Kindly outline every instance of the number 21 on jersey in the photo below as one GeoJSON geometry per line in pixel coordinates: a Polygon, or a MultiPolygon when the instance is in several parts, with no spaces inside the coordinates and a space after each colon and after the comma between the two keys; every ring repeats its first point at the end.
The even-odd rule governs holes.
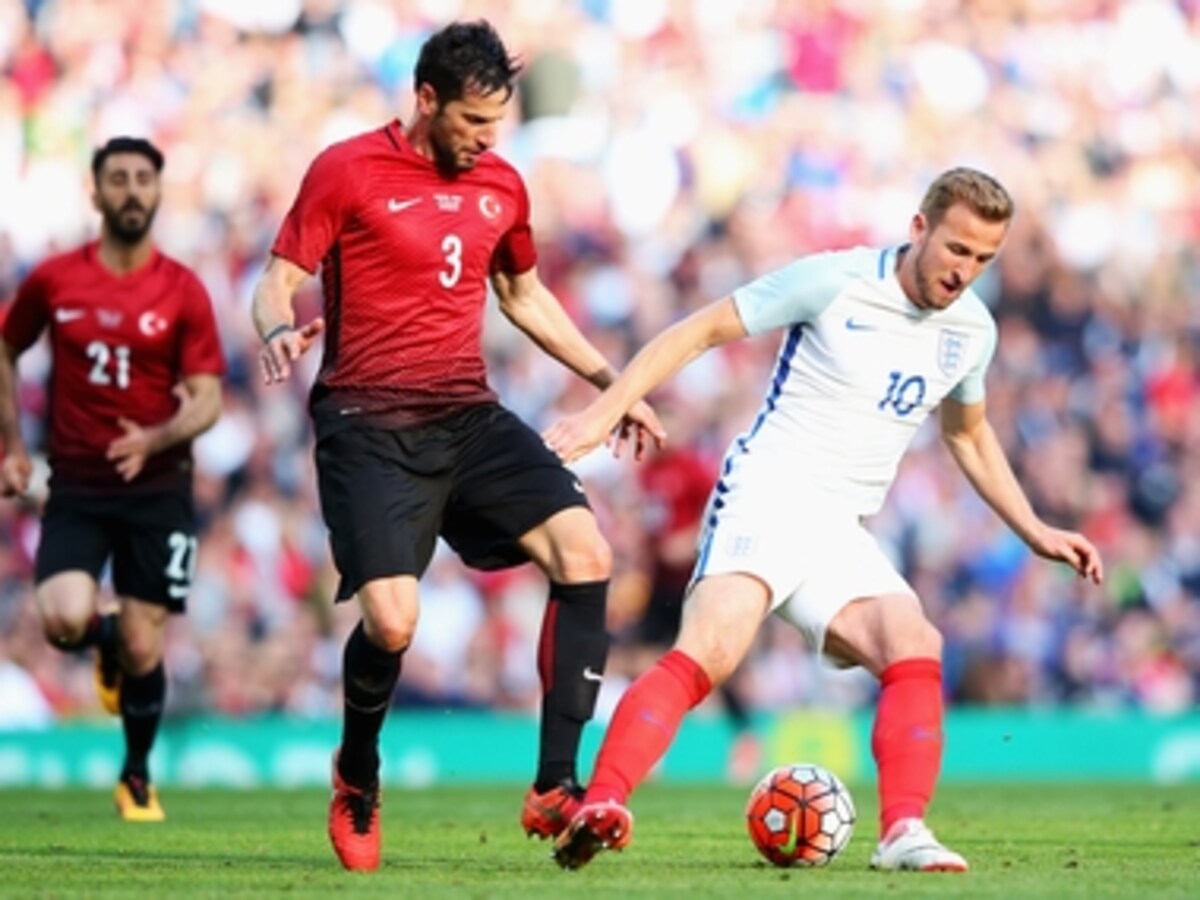
{"type": "Polygon", "coordinates": [[[130,348],[126,345],[111,345],[99,340],[94,340],[87,344],[85,351],[92,363],[88,376],[89,383],[105,386],[115,385],[120,390],[128,389],[130,380],[130,348]]]}

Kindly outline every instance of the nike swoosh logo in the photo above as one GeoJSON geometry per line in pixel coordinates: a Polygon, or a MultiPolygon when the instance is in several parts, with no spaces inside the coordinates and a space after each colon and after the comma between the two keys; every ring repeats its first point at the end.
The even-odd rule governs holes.
{"type": "Polygon", "coordinates": [[[783,855],[790,857],[794,854],[798,844],[799,834],[799,823],[800,811],[796,810],[792,815],[790,821],[790,825],[787,842],[780,846],[780,850],[783,855]]]}
{"type": "Polygon", "coordinates": [[[580,494],[586,494],[585,490],[582,484],[578,479],[573,482],[573,488],[580,494]]]}
{"type": "Polygon", "coordinates": [[[875,330],[873,325],[859,321],[852,317],[845,320],[845,327],[849,330],[862,331],[875,330]]]}
{"type": "Polygon", "coordinates": [[[398,200],[394,198],[389,198],[387,205],[389,213],[397,213],[416,205],[421,202],[421,198],[415,198],[404,200],[398,200]]]}
{"type": "Polygon", "coordinates": [[[65,323],[77,320],[82,318],[86,315],[86,311],[81,309],[58,309],[55,313],[55,320],[60,323],[65,323]]]}
{"type": "Polygon", "coordinates": [[[596,672],[590,667],[585,667],[582,674],[585,680],[596,682],[601,682],[603,678],[602,674],[596,672]]]}

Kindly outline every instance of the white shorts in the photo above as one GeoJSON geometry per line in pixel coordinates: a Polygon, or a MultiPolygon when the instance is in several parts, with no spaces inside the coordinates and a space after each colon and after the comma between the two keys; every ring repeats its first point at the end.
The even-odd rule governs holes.
{"type": "Polygon", "coordinates": [[[823,652],[826,628],[839,611],[850,602],[865,597],[900,594],[917,596],[855,513],[821,492],[797,488],[788,478],[767,479],[760,469],[747,478],[743,464],[741,474],[725,475],[714,490],[698,542],[698,557],[691,584],[711,575],[741,573],[752,575],[766,584],[771,592],[771,610],[799,629],[813,652],[823,652]]]}

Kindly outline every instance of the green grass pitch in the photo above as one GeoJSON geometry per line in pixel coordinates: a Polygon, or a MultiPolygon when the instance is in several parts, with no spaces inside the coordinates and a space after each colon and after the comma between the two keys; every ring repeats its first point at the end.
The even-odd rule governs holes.
{"type": "Polygon", "coordinates": [[[355,896],[504,898],[551,897],[786,897],[1159,898],[1200,896],[1200,783],[1172,787],[1120,784],[1087,785],[945,785],[929,819],[940,837],[967,857],[974,870],[966,875],[882,874],[866,868],[875,838],[875,792],[865,785],[853,791],[860,816],[849,849],[825,870],[782,870],[761,862],[746,836],[742,816],[746,788],[650,785],[634,796],[635,840],[625,852],[603,854],[581,872],[562,872],[551,862],[547,845],[524,837],[516,823],[522,788],[489,786],[384,791],[384,865],[373,875],[344,873],[336,863],[325,837],[326,792],[310,790],[233,791],[166,789],[162,794],[169,821],[158,825],[129,825],[116,820],[108,791],[0,790],[0,896],[329,896],[340,890],[355,896]]]}

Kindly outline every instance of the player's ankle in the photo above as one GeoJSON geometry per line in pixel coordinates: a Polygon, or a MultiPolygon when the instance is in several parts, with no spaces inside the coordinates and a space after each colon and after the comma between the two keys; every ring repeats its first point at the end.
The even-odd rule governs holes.
{"type": "Polygon", "coordinates": [[[593,783],[587,789],[584,802],[589,805],[599,803],[614,803],[622,806],[626,804],[628,793],[622,789],[615,786],[593,783]]]}
{"type": "Polygon", "coordinates": [[[902,808],[893,812],[891,811],[882,819],[880,831],[880,840],[885,843],[895,836],[901,833],[908,822],[912,821],[923,822],[923,815],[921,809],[909,808],[902,808]]]}

